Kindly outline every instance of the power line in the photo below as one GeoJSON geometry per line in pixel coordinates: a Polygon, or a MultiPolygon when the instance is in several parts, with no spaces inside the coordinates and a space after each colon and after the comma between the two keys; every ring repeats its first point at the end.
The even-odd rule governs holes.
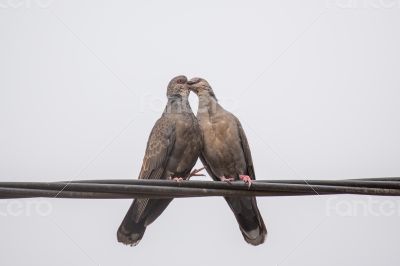
{"type": "Polygon", "coordinates": [[[400,178],[393,177],[391,178],[382,178],[335,180],[261,180],[253,181],[250,187],[246,184],[240,181],[235,181],[230,183],[224,182],[191,180],[178,182],[170,180],[146,180],[142,179],[136,180],[82,180],[70,182],[0,182],[0,198],[54,197],[57,193],[59,198],[105,199],[138,198],[174,198],[220,196],[231,197],[254,196],[297,196],[316,195],[316,191],[319,195],[342,194],[375,195],[378,196],[400,196],[400,178]]]}

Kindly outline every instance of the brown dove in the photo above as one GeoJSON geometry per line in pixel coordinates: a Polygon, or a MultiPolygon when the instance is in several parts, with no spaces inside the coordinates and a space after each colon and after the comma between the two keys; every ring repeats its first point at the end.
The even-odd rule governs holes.
{"type": "MultiPolygon", "coordinates": [[[[139,175],[139,179],[172,179],[179,180],[188,178],[191,170],[195,164],[200,153],[202,144],[201,134],[197,120],[192,111],[188,101],[189,91],[187,83],[187,78],[184,76],[178,76],[169,81],[167,92],[168,102],[161,117],[155,124],[150,134],[141,170],[139,175]]],[[[142,238],[147,227],[165,210],[172,199],[141,199],[134,200],[119,228],[117,234],[118,241],[130,245],[137,245],[142,238]]]]}
{"type": "MultiPolygon", "coordinates": [[[[255,180],[255,174],[249,145],[244,131],[238,119],[232,114],[219,105],[216,97],[211,87],[207,81],[201,78],[194,78],[188,81],[190,91],[191,90],[196,93],[199,99],[199,103],[197,117],[199,125],[203,135],[203,146],[200,158],[208,173],[215,181],[223,181],[242,180],[251,185],[251,180],[255,180]]],[[[255,197],[225,197],[236,218],[245,241],[253,245],[258,245],[264,242],[267,232],[264,222],[258,209],[255,197]]]]}

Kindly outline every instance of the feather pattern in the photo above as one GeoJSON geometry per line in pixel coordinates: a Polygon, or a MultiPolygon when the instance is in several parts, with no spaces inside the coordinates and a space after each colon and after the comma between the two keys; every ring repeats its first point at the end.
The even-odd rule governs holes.
{"type": "MultiPolygon", "coordinates": [[[[191,110],[188,101],[188,97],[189,91],[186,84],[186,77],[182,76],[178,76],[172,80],[169,85],[167,94],[168,98],[168,103],[162,116],[155,124],[150,134],[147,145],[139,177],[139,179],[169,179],[175,177],[187,177],[195,164],[199,155],[202,144],[201,135],[197,120],[191,110]]],[[[139,243],[143,236],[147,226],[154,222],[168,206],[172,199],[149,199],[141,198],[134,200],[120,226],[117,233],[118,241],[126,244],[135,245],[139,243]]]]}
{"type": "MultiPolygon", "coordinates": [[[[197,116],[203,136],[203,147],[200,158],[209,175],[216,181],[223,180],[227,178],[238,180],[241,175],[246,175],[255,180],[255,173],[249,144],[241,123],[233,114],[227,111],[219,104],[211,87],[205,79],[195,78],[188,82],[190,86],[189,88],[197,94],[199,98],[199,106],[197,116]]],[[[267,230],[261,215],[259,211],[255,197],[224,197],[234,214],[245,241],[253,245],[258,245],[264,242],[267,230]]]]}

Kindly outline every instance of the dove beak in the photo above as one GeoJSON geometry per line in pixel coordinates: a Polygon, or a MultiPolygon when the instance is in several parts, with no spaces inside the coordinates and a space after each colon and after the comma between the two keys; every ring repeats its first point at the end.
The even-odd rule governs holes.
{"type": "Polygon", "coordinates": [[[193,78],[187,82],[188,85],[192,85],[197,83],[200,82],[200,78],[193,78]]]}
{"type": "Polygon", "coordinates": [[[200,82],[200,78],[192,78],[191,80],[187,81],[187,83],[189,86],[189,90],[190,90],[197,94],[198,93],[198,89],[195,87],[197,86],[193,86],[197,83],[200,82]]]}

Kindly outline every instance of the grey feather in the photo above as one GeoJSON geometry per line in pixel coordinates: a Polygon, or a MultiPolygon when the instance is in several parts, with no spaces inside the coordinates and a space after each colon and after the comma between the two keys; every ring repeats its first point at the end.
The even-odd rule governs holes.
{"type": "MultiPolygon", "coordinates": [[[[175,177],[187,177],[195,164],[200,152],[202,144],[201,135],[197,120],[192,112],[188,102],[189,91],[186,83],[187,79],[183,76],[178,76],[171,80],[167,89],[168,102],[162,117],[156,122],[151,132],[148,140],[145,154],[139,176],[139,179],[169,179],[175,177]]],[[[142,238],[147,226],[154,222],[167,207],[172,200],[172,199],[135,199],[129,209],[118,230],[117,235],[118,241],[125,244],[136,245],[142,238]]]]}
{"type": "MultiPolygon", "coordinates": [[[[229,177],[239,181],[239,175],[248,175],[251,179],[255,180],[255,173],[249,144],[242,126],[239,120],[232,114],[219,105],[214,92],[208,82],[200,78],[195,78],[188,82],[189,88],[197,94],[199,98],[199,106],[197,116],[203,137],[203,147],[200,158],[204,166],[209,174],[214,180],[218,181],[225,177],[229,177]]],[[[257,206],[256,197],[246,197],[236,198],[224,197],[234,214],[245,241],[253,245],[258,245],[264,242],[267,232],[264,222],[257,206]]]]}

